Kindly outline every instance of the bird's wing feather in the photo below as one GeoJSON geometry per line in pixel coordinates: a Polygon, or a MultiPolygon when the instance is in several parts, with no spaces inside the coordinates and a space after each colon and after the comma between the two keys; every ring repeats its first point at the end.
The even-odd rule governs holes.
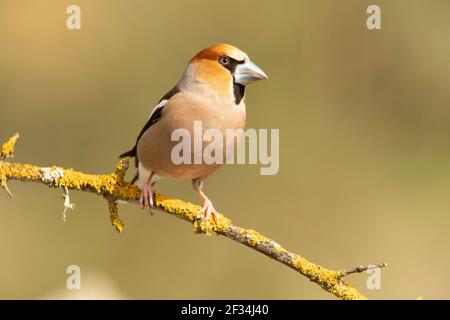
{"type": "Polygon", "coordinates": [[[119,158],[130,157],[135,157],[135,163],[137,168],[139,162],[137,158],[137,145],[140,139],[147,129],[159,120],[161,119],[162,115],[162,111],[164,107],[170,99],[180,91],[177,86],[174,87],[162,97],[158,103],[154,108],[151,113],[147,122],[140,132],[137,138],[136,143],[132,149],[120,155],[119,158]]]}

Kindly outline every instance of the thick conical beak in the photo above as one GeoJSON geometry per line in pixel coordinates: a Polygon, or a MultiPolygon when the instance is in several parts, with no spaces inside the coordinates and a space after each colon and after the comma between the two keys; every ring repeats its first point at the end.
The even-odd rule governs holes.
{"type": "Polygon", "coordinates": [[[244,63],[238,64],[234,72],[234,76],[235,82],[244,86],[256,81],[259,80],[267,79],[268,77],[262,69],[261,69],[255,64],[251,61],[247,59],[244,63]]]}

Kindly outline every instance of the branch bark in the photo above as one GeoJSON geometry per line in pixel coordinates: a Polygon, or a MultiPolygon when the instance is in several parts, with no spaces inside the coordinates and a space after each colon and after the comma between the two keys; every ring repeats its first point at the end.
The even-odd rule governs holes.
{"type": "MultiPolygon", "coordinates": [[[[224,236],[259,252],[287,266],[303,275],[326,291],[333,294],[339,298],[347,300],[367,299],[357,290],[342,279],[346,276],[353,273],[359,273],[376,268],[382,268],[387,264],[381,264],[357,267],[338,271],[325,268],[309,261],[300,255],[289,251],[271,239],[254,230],[240,227],[232,224],[230,220],[221,214],[219,218],[206,221],[196,217],[201,207],[182,200],[169,198],[157,193],[155,197],[154,206],[164,212],[176,216],[193,224],[195,232],[210,235],[214,232],[224,236]]],[[[5,143],[0,150],[0,184],[12,198],[12,194],[7,185],[8,180],[30,181],[42,183],[50,187],[64,189],[64,215],[68,208],[73,209],[73,205],[69,199],[68,190],[76,190],[92,192],[103,197],[107,200],[111,223],[118,232],[122,232],[125,226],[118,213],[118,201],[136,203],[140,196],[140,189],[123,180],[128,166],[128,159],[123,159],[117,164],[115,172],[101,175],[89,174],[56,166],[42,167],[28,164],[16,163],[4,160],[14,155],[14,146],[19,136],[17,133],[5,143]]]]}

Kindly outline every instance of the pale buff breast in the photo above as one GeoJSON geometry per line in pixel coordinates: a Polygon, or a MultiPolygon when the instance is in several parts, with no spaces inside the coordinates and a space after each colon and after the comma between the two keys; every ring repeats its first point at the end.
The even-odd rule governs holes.
{"type": "MultiPolygon", "coordinates": [[[[202,126],[203,132],[209,128],[219,129],[222,134],[223,138],[222,142],[224,147],[223,154],[223,163],[225,160],[226,151],[230,148],[234,148],[237,139],[233,140],[231,145],[226,145],[226,129],[244,129],[245,125],[245,106],[243,100],[239,106],[229,104],[210,97],[205,99],[202,95],[189,94],[184,92],[180,92],[169,100],[162,113],[162,118],[148,129],[143,135],[139,141],[137,148],[137,156],[142,166],[151,171],[155,172],[158,176],[176,179],[184,179],[205,178],[214,172],[222,164],[175,164],[172,160],[171,156],[173,148],[180,142],[171,140],[171,135],[174,130],[181,128],[186,129],[190,132],[191,140],[192,162],[194,158],[194,121],[202,121],[202,126]]],[[[202,142],[202,151],[207,145],[211,142],[202,142]]]]}

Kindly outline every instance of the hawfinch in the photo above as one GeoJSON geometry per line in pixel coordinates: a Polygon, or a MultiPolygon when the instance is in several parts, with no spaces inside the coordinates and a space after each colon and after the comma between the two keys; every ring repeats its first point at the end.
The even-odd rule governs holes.
{"type": "MultiPolygon", "coordinates": [[[[257,66],[248,57],[244,52],[229,44],[217,44],[201,51],[190,60],[178,84],[166,94],[162,98],[152,111],[148,120],[138,136],[136,144],[130,151],[124,153],[119,157],[134,157],[138,171],[132,182],[142,190],[140,201],[141,208],[150,209],[153,205],[153,188],[155,181],[161,178],[182,179],[190,179],[194,190],[198,193],[203,202],[203,206],[199,213],[198,217],[204,216],[207,221],[213,213],[215,219],[218,214],[212,203],[202,190],[204,180],[222,165],[218,163],[208,164],[204,162],[174,163],[172,156],[173,149],[178,142],[173,140],[172,133],[178,129],[182,129],[194,136],[194,122],[201,121],[203,130],[218,129],[224,138],[227,129],[243,129],[245,125],[246,112],[245,108],[244,95],[246,85],[258,80],[267,79],[267,75],[257,66]]],[[[192,138],[191,147],[192,159],[197,148],[204,148],[209,142],[194,143],[192,138]]],[[[230,145],[221,144],[226,149],[233,148],[239,137],[230,145]]],[[[226,150],[215,151],[226,154],[226,150]]]]}

